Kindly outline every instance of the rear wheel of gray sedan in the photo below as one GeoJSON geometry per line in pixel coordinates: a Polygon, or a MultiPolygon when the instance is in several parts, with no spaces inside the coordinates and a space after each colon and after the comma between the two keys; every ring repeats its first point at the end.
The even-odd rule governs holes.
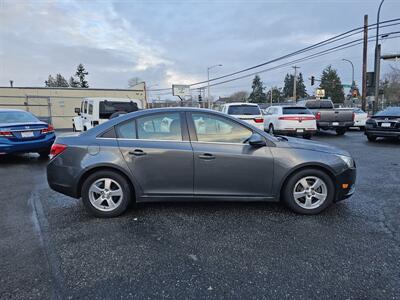
{"type": "Polygon", "coordinates": [[[323,171],[315,169],[305,169],[296,173],[289,178],[285,186],[282,194],[284,202],[286,203],[289,208],[298,213],[310,215],[319,213],[329,206],[334,201],[335,189],[334,184],[331,178],[323,171]]]}
{"type": "Polygon", "coordinates": [[[90,213],[98,217],[115,217],[125,212],[131,200],[131,192],[129,183],[124,177],[117,173],[112,171],[105,170],[96,172],[89,176],[84,182],[82,188],[82,199],[85,206],[90,213]]]}

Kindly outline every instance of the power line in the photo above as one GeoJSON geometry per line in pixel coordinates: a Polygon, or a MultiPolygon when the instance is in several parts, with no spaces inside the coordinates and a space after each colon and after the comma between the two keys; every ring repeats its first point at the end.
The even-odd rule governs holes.
{"type": "MultiPolygon", "coordinates": [[[[322,41],[290,53],[271,60],[266,62],[237,71],[224,75],[207,80],[189,84],[191,86],[197,85],[210,82],[229,77],[251,70],[291,57],[300,54],[331,44],[350,37],[354,35],[362,33],[364,26],[360,26],[322,41]]],[[[392,23],[400,20],[400,18],[396,18],[379,22],[379,24],[385,24],[387,25],[380,26],[380,28],[395,26],[400,24],[399,22],[392,24],[387,24],[388,23],[392,23]]],[[[368,25],[368,30],[372,30],[376,28],[377,23],[368,25]]],[[[154,89],[149,91],[162,91],[171,90],[171,88],[162,88],[158,89],[154,89]]],[[[214,86],[213,84],[209,86],[214,86]]]]}
{"type": "MultiPolygon", "coordinates": [[[[359,45],[363,43],[362,39],[358,39],[350,42],[345,43],[319,52],[288,62],[266,69],[251,73],[238,77],[215,83],[210,85],[210,87],[216,86],[222,84],[242,79],[262,73],[270,71],[275,70],[298,63],[309,60],[332,53],[349,48],[359,45]]],[[[396,34],[400,33],[400,31],[395,32],[380,34],[380,36],[388,34],[396,34]]],[[[399,38],[399,36],[391,37],[386,38],[386,40],[395,38],[399,38]]],[[[368,40],[370,41],[374,39],[374,37],[370,37],[368,40]]],[[[197,88],[193,88],[195,89],[206,88],[204,86],[197,88]]]]}

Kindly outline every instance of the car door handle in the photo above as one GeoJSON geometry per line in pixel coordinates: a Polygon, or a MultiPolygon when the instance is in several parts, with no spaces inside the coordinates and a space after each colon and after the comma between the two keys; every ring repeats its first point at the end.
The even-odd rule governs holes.
{"type": "Polygon", "coordinates": [[[135,149],[135,150],[129,152],[130,155],[141,156],[146,155],[146,154],[143,150],[139,149],[135,149]]]}
{"type": "Polygon", "coordinates": [[[215,159],[215,156],[210,153],[205,153],[198,156],[200,159],[208,160],[215,159]]]}

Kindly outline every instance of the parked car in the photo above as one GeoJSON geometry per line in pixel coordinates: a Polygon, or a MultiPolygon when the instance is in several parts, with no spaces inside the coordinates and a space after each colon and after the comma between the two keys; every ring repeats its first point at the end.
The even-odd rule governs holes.
{"type": "Polygon", "coordinates": [[[90,129],[100,124],[120,115],[135,111],[144,108],[144,103],[140,100],[131,99],[127,98],[102,98],[84,98],[81,103],[81,108],[75,108],[75,113],[78,115],[72,119],[73,131],[85,131],[90,129]]]}
{"type": "Polygon", "coordinates": [[[338,135],[344,135],[348,128],[354,126],[354,113],[351,111],[346,111],[334,108],[334,103],[330,100],[326,100],[310,99],[308,100],[303,100],[298,102],[298,106],[304,106],[311,110],[315,116],[317,123],[317,128],[324,130],[335,130],[338,135]]]}
{"type": "Polygon", "coordinates": [[[14,109],[0,109],[0,154],[24,153],[35,152],[39,153],[41,157],[46,157],[49,155],[51,146],[55,139],[55,135],[53,126],[44,122],[40,121],[37,117],[30,113],[22,110],[14,109]]]}
{"type": "Polygon", "coordinates": [[[304,214],[317,214],[333,203],[353,195],[356,175],[356,165],[349,153],[331,146],[289,137],[274,137],[244,121],[219,112],[204,109],[186,108],[165,108],[138,111],[113,119],[77,136],[59,136],[52,148],[52,158],[47,167],[47,180],[52,189],[69,196],[82,199],[88,211],[99,217],[111,217],[119,215],[126,210],[130,202],[175,201],[187,200],[254,201],[283,201],[296,212],[304,214]]]}
{"type": "Polygon", "coordinates": [[[375,142],[378,137],[383,137],[400,138],[400,107],[389,107],[377,113],[367,120],[365,130],[365,134],[370,142],[375,142]]]}
{"type": "Polygon", "coordinates": [[[354,126],[352,127],[357,127],[362,130],[366,129],[365,128],[365,125],[369,115],[360,108],[339,108],[339,110],[341,110],[352,111],[354,114],[354,126]]]}
{"type": "Polygon", "coordinates": [[[254,126],[263,130],[265,125],[263,125],[264,121],[263,115],[258,105],[253,103],[244,103],[238,102],[236,103],[228,103],[223,105],[221,109],[222,112],[242,120],[254,126]]]}
{"type": "Polygon", "coordinates": [[[299,135],[305,138],[309,139],[315,134],[317,130],[316,119],[312,112],[305,107],[299,106],[271,106],[266,110],[266,114],[264,116],[264,130],[271,134],[294,135],[299,135]]]}

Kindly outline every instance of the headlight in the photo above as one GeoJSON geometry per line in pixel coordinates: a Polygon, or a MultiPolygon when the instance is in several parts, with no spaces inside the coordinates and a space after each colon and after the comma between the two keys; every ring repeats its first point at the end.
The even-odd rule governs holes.
{"type": "Polygon", "coordinates": [[[348,156],[340,155],[337,156],[340,157],[346,164],[349,168],[355,168],[355,163],[352,157],[348,156]]]}

